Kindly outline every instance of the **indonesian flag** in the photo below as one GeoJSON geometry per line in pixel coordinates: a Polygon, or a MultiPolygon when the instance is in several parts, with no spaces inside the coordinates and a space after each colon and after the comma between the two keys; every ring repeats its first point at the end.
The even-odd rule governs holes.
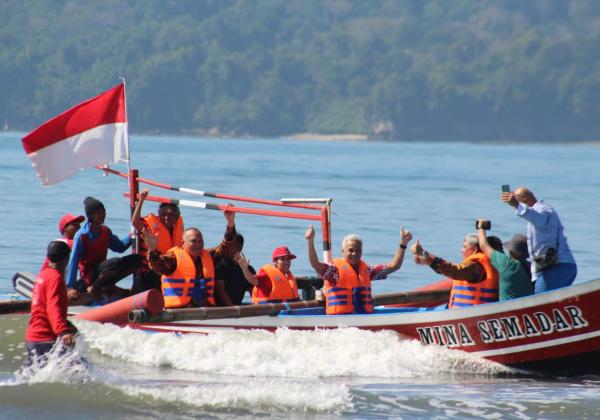
{"type": "Polygon", "coordinates": [[[128,135],[124,84],[119,84],[111,89],[70,109],[48,121],[22,138],[23,147],[30,158],[38,177],[43,185],[53,185],[69,177],[81,169],[129,160],[128,151],[128,135]]]}

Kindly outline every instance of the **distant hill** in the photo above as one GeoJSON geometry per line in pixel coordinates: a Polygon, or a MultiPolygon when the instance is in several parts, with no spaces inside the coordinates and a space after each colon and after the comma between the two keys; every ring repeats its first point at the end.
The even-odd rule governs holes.
{"type": "Polygon", "coordinates": [[[532,140],[559,141],[600,140],[600,0],[492,0],[333,0],[321,1],[299,0],[104,0],[2,0],[0,10],[0,126],[27,131],[65,109],[118,83],[119,75],[127,78],[130,127],[133,132],[276,136],[307,132],[359,134],[399,140],[532,140]]]}

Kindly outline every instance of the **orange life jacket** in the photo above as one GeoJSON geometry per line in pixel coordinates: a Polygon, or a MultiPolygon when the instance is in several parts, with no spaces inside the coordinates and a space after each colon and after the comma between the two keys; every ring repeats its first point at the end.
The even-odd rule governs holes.
{"type": "Polygon", "coordinates": [[[329,315],[334,315],[354,313],[373,313],[373,301],[371,291],[371,280],[368,269],[368,265],[361,260],[358,269],[358,275],[350,264],[343,258],[333,260],[333,263],[337,269],[339,274],[339,280],[335,286],[326,285],[326,313],[329,315]]]}
{"type": "Polygon", "coordinates": [[[254,286],[252,293],[252,300],[254,304],[277,303],[295,301],[299,300],[298,290],[295,278],[290,271],[287,276],[277,268],[271,264],[268,264],[260,268],[268,275],[272,286],[270,294],[266,297],[259,296],[259,288],[254,286]]]}
{"type": "MultiPolygon", "coordinates": [[[[158,216],[151,213],[143,218],[150,232],[158,238],[157,250],[162,254],[166,253],[170,248],[181,246],[183,242],[183,233],[184,227],[183,220],[181,216],[178,217],[176,223],[174,224],[172,234],[164,225],[158,216]]],[[[148,252],[147,246],[140,235],[139,250],[139,254],[144,258],[142,259],[145,270],[148,270],[147,265],[147,259],[146,259],[148,252]]]]}
{"type": "Polygon", "coordinates": [[[165,308],[178,308],[186,306],[191,303],[193,297],[198,306],[215,306],[214,289],[214,281],[215,273],[213,259],[208,250],[203,250],[201,256],[203,275],[204,279],[196,279],[196,267],[192,258],[182,247],[175,247],[168,250],[173,252],[177,261],[177,267],[173,273],[161,276],[161,288],[164,298],[165,308]]]}
{"type": "Polygon", "coordinates": [[[448,308],[469,306],[498,301],[499,293],[499,274],[496,269],[492,266],[488,257],[484,254],[480,252],[467,257],[464,262],[477,261],[484,267],[486,277],[484,281],[477,283],[472,283],[462,280],[453,280],[452,288],[448,305],[448,308]]]}

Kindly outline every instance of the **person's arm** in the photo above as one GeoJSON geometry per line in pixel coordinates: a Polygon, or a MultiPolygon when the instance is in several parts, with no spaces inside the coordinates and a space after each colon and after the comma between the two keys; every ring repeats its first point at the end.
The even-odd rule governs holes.
{"type": "Polygon", "coordinates": [[[115,252],[122,253],[126,251],[130,247],[132,242],[131,238],[128,234],[122,238],[120,238],[113,234],[109,228],[109,246],[108,244],[109,249],[115,252]]]}
{"type": "Polygon", "coordinates": [[[231,212],[226,210],[223,212],[227,222],[226,230],[223,239],[219,245],[215,247],[210,250],[214,255],[219,256],[225,256],[230,258],[234,258],[236,250],[236,244],[235,240],[236,236],[235,219],[235,212],[231,212]]]}
{"type": "Polygon", "coordinates": [[[469,261],[468,263],[454,264],[430,253],[424,250],[418,240],[411,249],[411,250],[415,257],[415,263],[422,265],[428,265],[437,273],[456,280],[463,280],[472,283],[478,283],[484,280],[486,276],[483,266],[478,261],[469,261]]]}
{"type": "Polygon", "coordinates": [[[516,215],[524,219],[532,224],[537,228],[541,228],[545,227],[549,223],[552,212],[551,208],[547,206],[541,205],[536,208],[527,206],[521,203],[520,202],[515,211],[516,215]]]}
{"type": "Polygon", "coordinates": [[[149,193],[149,189],[145,187],[140,193],[140,197],[136,205],[131,221],[132,226],[139,231],[143,230],[144,224],[141,218],[141,211],[143,204],[147,197],[149,193]]]}
{"type": "Polygon", "coordinates": [[[315,231],[314,230],[313,225],[309,225],[309,226],[305,233],[305,238],[307,241],[308,251],[308,255],[310,264],[319,276],[322,276],[325,271],[328,267],[328,265],[320,262],[318,259],[314,244],[315,231]]]}
{"type": "Polygon", "coordinates": [[[259,290],[258,297],[266,297],[270,295],[272,290],[272,286],[270,278],[264,270],[260,269],[257,275],[256,274],[257,284],[253,287],[255,287],[259,290]]]}
{"type": "Polygon", "coordinates": [[[141,235],[148,248],[148,260],[149,268],[160,274],[168,275],[174,272],[177,266],[177,261],[175,255],[172,253],[166,253],[165,255],[161,255],[157,248],[158,242],[158,237],[150,232],[148,228],[143,228],[141,235]]]}
{"type": "Polygon", "coordinates": [[[239,265],[245,278],[248,282],[254,286],[258,286],[258,280],[256,276],[252,272],[249,265],[249,261],[244,254],[240,252],[234,258],[235,262],[239,265]]]}
{"type": "Polygon", "coordinates": [[[412,234],[408,231],[406,231],[402,226],[400,233],[400,243],[392,260],[387,264],[386,269],[386,274],[390,274],[396,271],[401,267],[407,247],[408,243],[412,240],[412,234]]]}
{"type": "MultiPolygon", "coordinates": [[[[486,234],[484,229],[480,228],[478,230],[478,238],[479,246],[481,250],[486,256],[491,257],[491,255],[494,250],[490,245],[488,241],[487,240],[486,234]]],[[[485,220],[481,219],[477,221],[477,225],[481,227],[481,223],[485,220]]]]}
{"type": "Polygon", "coordinates": [[[49,323],[52,330],[56,336],[64,335],[72,332],[71,327],[67,321],[67,296],[64,283],[62,277],[58,276],[52,277],[45,288],[46,311],[49,323]]]}
{"type": "Polygon", "coordinates": [[[75,290],[75,284],[77,280],[77,276],[79,269],[78,265],[83,251],[83,244],[81,240],[81,230],[75,234],[73,243],[67,268],[65,280],[66,280],[67,289],[69,289],[69,297],[73,299],[77,298],[77,294],[75,290]]]}

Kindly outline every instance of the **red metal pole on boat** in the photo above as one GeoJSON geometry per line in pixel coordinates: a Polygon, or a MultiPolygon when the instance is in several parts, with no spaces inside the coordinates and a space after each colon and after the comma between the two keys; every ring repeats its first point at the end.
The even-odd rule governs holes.
{"type": "MultiPolygon", "coordinates": [[[[251,203],[285,207],[292,207],[316,210],[320,210],[320,206],[301,204],[288,204],[278,201],[239,196],[208,192],[198,190],[184,187],[179,187],[143,178],[137,177],[138,182],[154,186],[165,189],[203,196],[217,198],[227,200],[247,202],[251,203]]],[[[96,168],[112,174],[124,177],[127,177],[127,174],[122,173],[113,169],[97,166],[96,168]]]]}
{"type": "Polygon", "coordinates": [[[323,257],[324,261],[328,263],[332,261],[331,236],[331,200],[328,200],[325,206],[321,207],[321,218],[323,246],[323,257]]]}
{"type": "MultiPolygon", "coordinates": [[[[321,216],[312,214],[296,213],[270,210],[250,208],[240,207],[222,204],[216,204],[197,201],[173,199],[165,197],[155,196],[148,196],[145,201],[151,201],[175,204],[179,206],[225,211],[225,210],[234,212],[268,216],[312,220],[321,220],[321,216]]],[[[130,197],[130,193],[124,193],[124,197],[130,197]]]]}
{"type": "MultiPolygon", "coordinates": [[[[137,180],[139,175],[139,171],[135,169],[130,169],[128,178],[129,182],[130,208],[130,220],[133,215],[136,205],[136,198],[139,193],[139,184],[137,180]]],[[[139,251],[139,232],[135,229],[132,230],[133,238],[132,236],[133,244],[132,251],[137,254],[139,251]]]]}

